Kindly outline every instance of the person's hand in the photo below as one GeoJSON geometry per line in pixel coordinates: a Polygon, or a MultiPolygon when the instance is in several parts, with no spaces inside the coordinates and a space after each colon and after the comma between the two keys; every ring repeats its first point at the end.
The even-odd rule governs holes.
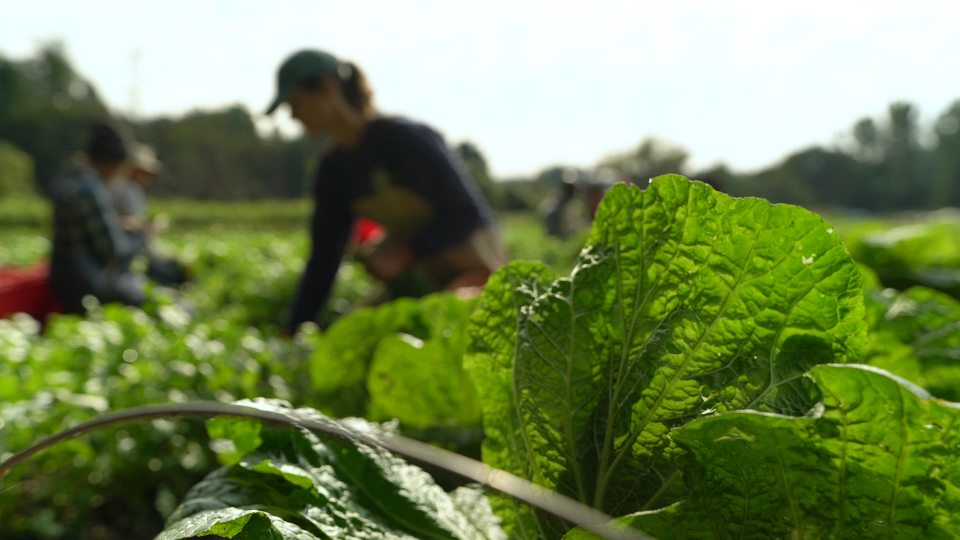
{"type": "Polygon", "coordinates": [[[169,219],[166,214],[159,214],[152,219],[150,230],[151,234],[157,234],[162,233],[168,229],[169,225],[169,219]]]}
{"type": "Polygon", "coordinates": [[[363,262],[368,273],[382,281],[390,281],[395,277],[407,266],[413,261],[413,255],[408,248],[404,247],[383,247],[376,250],[365,258],[363,262]]]}
{"type": "Polygon", "coordinates": [[[144,223],[140,218],[133,216],[121,216],[121,224],[125,232],[132,234],[137,233],[143,231],[144,227],[144,223]]]}

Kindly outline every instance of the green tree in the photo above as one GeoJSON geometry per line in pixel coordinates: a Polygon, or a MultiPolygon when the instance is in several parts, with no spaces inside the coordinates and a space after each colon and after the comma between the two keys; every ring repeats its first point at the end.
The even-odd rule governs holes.
{"type": "Polygon", "coordinates": [[[885,139],[885,154],[884,159],[886,167],[882,209],[892,209],[898,207],[918,207],[925,204],[929,187],[929,177],[924,172],[923,153],[919,141],[919,129],[917,123],[917,111],[910,103],[898,102],[890,105],[888,112],[889,123],[885,139]]]}
{"type": "Polygon", "coordinates": [[[864,166],[845,153],[818,147],[812,147],[790,155],[778,165],[742,179],[738,182],[730,182],[732,194],[743,196],[749,195],[762,197],[774,202],[782,202],[807,206],[843,206],[864,207],[869,205],[869,195],[864,196],[863,188],[858,181],[866,176],[864,166]]]}
{"type": "MultiPolygon", "coordinates": [[[[209,112],[197,111],[180,118],[159,118],[133,125],[140,139],[155,146],[168,169],[154,190],[156,194],[209,199],[226,199],[268,197],[282,198],[303,196],[315,146],[306,139],[288,140],[278,136],[262,137],[258,134],[249,113],[240,106],[209,112]]],[[[32,59],[13,61],[0,57],[0,139],[8,141],[32,157],[37,185],[43,190],[72,154],[83,147],[92,121],[110,118],[110,113],[91,85],[73,69],[62,44],[52,43],[42,47],[32,59]]]]}
{"type": "Polygon", "coordinates": [[[69,156],[82,146],[93,119],[108,117],[108,113],[92,86],[72,68],[62,44],[52,43],[43,46],[34,58],[17,62],[0,57],[0,138],[11,142],[33,158],[37,183],[42,188],[47,185],[69,156]]]}
{"type": "Polygon", "coordinates": [[[291,198],[303,196],[309,161],[313,154],[313,146],[308,139],[286,140],[276,135],[265,139],[258,134],[249,112],[243,106],[233,106],[225,109],[212,111],[193,111],[180,118],[161,118],[145,122],[138,126],[138,136],[155,147],[165,166],[165,171],[156,188],[156,193],[160,195],[206,199],[291,198]]]}
{"type": "Polygon", "coordinates": [[[646,138],[634,149],[619,153],[613,154],[600,161],[599,166],[613,169],[630,178],[633,182],[644,185],[648,179],[665,174],[684,173],[689,156],[686,150],[674,145],[652,138],[646,138]]]}
{"type": "Polygon", "coordinates": [[[960,100],[953,103],[939,118],[935,127],[938,142],[933,152],[934,170],[934,187],[931,193],[931,206],[935,207],[948,205],[955,206],[960,205],[960,160],[960,100]]]}
{"type": "Polygon", "coordinates": [[[473,178],[477,183],[481,190],[488,199],[493,199],[495,190],[494,181],[490,175],[486,159],[482,152],[476,144],[470,141],[463,141],[454,148],[455,152],[459,157],[466,170],[473,178]]]}
{"type": "Polygon", "coordinates": [[[29,196],[34,193],[33,179],[34,171],[33,159],[27,154],[8,142],[0,141],[0,199],[29,196]]]}
{"type": "MultiPolygon", "coordinates": [[[[946,135],[937,151],[928,150],[921,145],[922,129],[917,120],[917,109],[909,103],[900,102],[889,105],[886,117],[880,122],[867,117],[855,123],[851,130],[852,143],[848,149],[830,149],[817,146],[792,153],[777,165],[752,175],[743,175],[729,182],[729,192],[739,195],[756,195],[775,201],[811,206],[828,206],[851,207],[883,212],[937,207],[952,203],[955,197],[960,198],[960,193],[954,194],[953,184],[956,180],[958,166],[954,164],[957,146],[951,147],[950,135],[946,135]]],[[[952,134],[952,113],[944,113],[943,127],[952,134]]]]}
{"type": "Polygon", "coordinates": [[[882,149],[880,146],[880,132],[875,122],[870,118],[864,118],[857,122],[853,128],[853,135],[856,145],[855,154],[861,161],[875,161],[882,156],[882,149]]]}

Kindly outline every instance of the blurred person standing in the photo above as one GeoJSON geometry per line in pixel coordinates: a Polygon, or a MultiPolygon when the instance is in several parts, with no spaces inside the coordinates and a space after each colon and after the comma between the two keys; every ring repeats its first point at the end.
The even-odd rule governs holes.
{"type": "Polygon", "coordinates": [[[595,220],[597,210],[609,186],[599,182],[592,182],[587,185],[587,210],[590,223],[595,220]]]}
{"type": "Polygon", "coordinates": [[[125,232],[108,185],[128,175],[131,170],[129,147],[131,140],[118,127],[101,121],[93,126],[83,156],[57,175],[51,186],[50,194],[54,207],[54,229],[50,280],[53,291],[67,313],[85,313],[83,298],[88,295],[96,297],[101,303],[118,302],[130,305],[140,305],[145,299],[142,281],[129,272],[129,263],[145,246],[144,236],[125,232]]]}
{"type": "MultiPolygon", "coordinates": [[[[279,67],[277,96],[267,111],[268,115],[283,103],[289,104],[293,118],[297,119],[311,135],[328,134],[332,141],[322,157],[314,185],[315,210],[312,221],[312,249],[294,301],[286,331],[293,335],[301,323],[314,320],[329,296],[355,220],[364,217],[383,225],[387,236],[363,259],[368,272],[389,285],[416,282],[417,295],[434,290],[483,285],[494,270],[506,262],[504,249],[492,226],[490,211],[476,183],[454,157],[440,134],[426,125],[400,117],[380,116],[373,107],[371,90],[358,67],[323,51],[305,50],[292,55],[279,67]]],[[[395,297],[401,287],[393,287],[395,297]]]]}
{"type": "Polygon", "coordinates": [[[571,236],[586,227],[586,222],[584,218],[585,210],[581,201],[576,198],[577,188],[575,181],[565,178],[559,188],[558,193],[545,199],[540,205],[538,209],[543,218],[548,235],[563,238],[571,236]]]}

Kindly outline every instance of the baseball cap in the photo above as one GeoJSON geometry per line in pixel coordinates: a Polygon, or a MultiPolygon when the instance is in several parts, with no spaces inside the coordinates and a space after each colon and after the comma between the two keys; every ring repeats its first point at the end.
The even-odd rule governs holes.
{"type": "Polygon", "coordinates": [[[149,145],[137,142],[134,142],[129,145],[130,159],[134,167],[141,170],[154,175],[158,175],[163,171],[162,163],[158,160],[154,151],[149,145]]]}
{"type": "Polygon", "coordinates": [[[330,54],[319,50],[301,50],[288,57],[280,67],[277,77],[277,95],[265,113],[270,114],[276,110],[280,104],[290,98],[299,83],[309,78],[338,73],[341,63],[337,58],[330,54]]]}

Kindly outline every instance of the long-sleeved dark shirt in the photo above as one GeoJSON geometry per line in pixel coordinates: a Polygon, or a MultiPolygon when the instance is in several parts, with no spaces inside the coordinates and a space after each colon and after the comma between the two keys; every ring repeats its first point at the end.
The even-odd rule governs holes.
{"type": "Polygon", "coordinates": [[[453,155],[440,134],[428,126],[405,119],[381,117],[371,121],[358,145],[349,149],[335,146],[322,158],[314,188],[316,206],[312,221],[312,249],[292,307],[288,330],[293,334],[302,322],[313,320],[329,295],[356,216],[376,217],[365,212],[369,203],[376,206],[378,197],[390,197],[391,189],[410,190],[430,205],[430,218],[410,239],[409,246],[415,257],[426,257],[443,251],[466,240],[477,229],[490,226],[491,221],[489,209],[475,182],[453,155]]]}
{"type": "Polygon", "coordinates": [[[141,235],[128,235],[123,228],[107,186],[95,171],[87,167],[75,167],[62,172],[54,181],[50,193],[54,208],[54,230],[51,263],[51,284],[60,299],[70,311],[78,311],[80,299],[89,293],[105,301],[122,301],[125,299],[111,297],[115,292],[110,280],[125,272],[130,260],[144,248],[145,240],[141,235]]]}

